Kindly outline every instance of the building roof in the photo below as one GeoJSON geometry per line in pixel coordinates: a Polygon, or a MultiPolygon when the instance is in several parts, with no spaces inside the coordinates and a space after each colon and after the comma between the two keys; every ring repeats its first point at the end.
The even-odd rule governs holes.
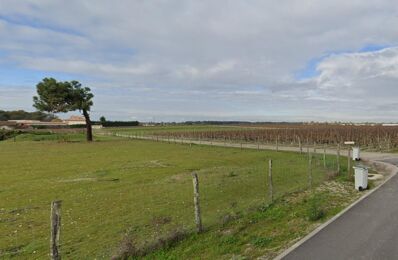
{"type": "Polygon", "coordinates": [[[0,121],[0,126],[15,126],[18,124],[16,122],[8,121],[0,121]]]}
{"type": "Polygon", "coordinates": [[[49,122],[33,120],[10,120],[8,121],[0,121],[0,126],[19,126],[23,125],[32,126],[66,126],[67,124],[63,122],[49,122]]]}
{"type": "Polygon", "coordinates": [[[42,121],[36,120],[8,120],[8,122],[12,122],[18,124],[28,124],[39,123],[42,121]]]}
{"type": "Polygon", "coordinates": [[[63,121],[81,121],[85,122],[85,118],[81,116],[70,116],[70,118],[63,121]]]}

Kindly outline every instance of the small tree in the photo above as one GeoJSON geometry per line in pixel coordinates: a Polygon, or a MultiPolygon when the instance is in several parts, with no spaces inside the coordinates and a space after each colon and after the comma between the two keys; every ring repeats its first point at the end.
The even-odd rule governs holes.
{"type": "Polygon", "coordinates": [[[106,122],[106,118],[103,116],[101,116],[99,120],[100,120],[101,124],[105,124],[106,122]]]}
{"type": "Polygon", "coordinates": [[[78,110],[82,112],[86,120],[87,136],[87,141],[93,141],[92,132],[92,126],[89,114],[90,109],[93,104],[92,98],[95,96],[91,92],[90,88],[84,87],[77,81],[66,82],[60,82],[52,78],[45,78],[37,84],[37,92],[38,96],[33,97],[34,104],[33,106],[40,111],[44,111],[52,113],[57,113],[78,110]]]}

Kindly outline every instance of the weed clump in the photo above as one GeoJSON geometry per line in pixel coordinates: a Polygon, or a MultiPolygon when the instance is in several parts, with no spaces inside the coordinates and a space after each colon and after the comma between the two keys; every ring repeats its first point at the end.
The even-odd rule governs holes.
{"type": "Polygon", "coordinates": [[[256,247],[261,247],[259,248],[265,247],[271,243],[272,242],[272,238],[268,237],[257,237],[252,240],[252,244],[256,247]]]}
{"type": "Polygon", "coordinates": [[[184,239],[188,234],[187,232],[180,230],[175,230],[163,237],[160,237],[153,242],[144,244],[142,247],[137,247],[132,236],[133,235],[126,234],[120,243],[119,249],[116,255],[112,256],[112,260],[125,260],[133,258],[133,259],[145,256],[158,250],[170,248],[178,242],[184,239]]]}
{"type": "Polygon", "coordinates": [[[308,203],[307,213],[307,217],[309,221],[315,221],[319,220],[324,217],[326,213],[324,208],[322,205],[322,197],[318,195],[314,195],[309,198],[308,203]]]}
{"type": "Polygon", "coordinates": [[[141,255],[141,253],[139,249],[136,246],[132,237],[127,235],[125,235],[120,243],[119,249],[117,254],[110,259],[115,260],[122,260],[129,259],[129,257],[137,257],[141,255]]]}

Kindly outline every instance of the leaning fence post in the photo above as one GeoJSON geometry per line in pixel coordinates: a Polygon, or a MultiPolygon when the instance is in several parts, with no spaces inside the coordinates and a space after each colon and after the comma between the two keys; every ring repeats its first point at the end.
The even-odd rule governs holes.
{"type": "Polygon", "coordinates": [[[338,143],[337,150],[337,173],[340,173],[340,143],[338,143]]]}
{"type": "Polygon", "coordinates": [[[268,178],[269,194],[271,202],[273,202],[273,188],[272,171],[272,159],[269,159],[269,163],[268,178]]]}
{"type": "Polygon", "coordinates": [[[200,206],[199,193],[199,182],[198,177],[196,172],[192,173],[193,180],[194,196],[195,217],[195,221],[196,225],[197,233],[199,233],[203,231],[201,216],[200,206]]]}
{"type": "Polygon", "coordinates": [[[313,183],[312,172],[312,155],[310,151],[308,154],[309,158],[308,167],[308,175],[309,187],[311,190],[313,185],[312,181],[313,183]]]}
{"type": "Polygon", "coordinates": [[[51,228],[50,249],[50,256],[52,260],[57,260],[61,259],[60,252],[60,239],[61,217],[61,205],[62,201],[53,201],[51,204],[51,214],[50,218],[51,222],[51,228]]]}

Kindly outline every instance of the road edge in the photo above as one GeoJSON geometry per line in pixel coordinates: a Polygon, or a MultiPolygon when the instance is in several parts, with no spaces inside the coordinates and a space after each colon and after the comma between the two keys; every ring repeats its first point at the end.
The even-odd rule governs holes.
{"type": "Polygon", "coordinates": [[[398,173],[398,167],[390,163],[380,161],[376,160],[369,160],[370,163],[388,168],[390,168],[390,175],[379,185],[359,198],[359,199],[355,201],[329,220],[322,224],[305,236],[273,259],[276,260],[280,260],[282,259],[314,236],[322,230],[327,226],[336,220],[352,208],[365,199],[380,188],[398,173]]]}

